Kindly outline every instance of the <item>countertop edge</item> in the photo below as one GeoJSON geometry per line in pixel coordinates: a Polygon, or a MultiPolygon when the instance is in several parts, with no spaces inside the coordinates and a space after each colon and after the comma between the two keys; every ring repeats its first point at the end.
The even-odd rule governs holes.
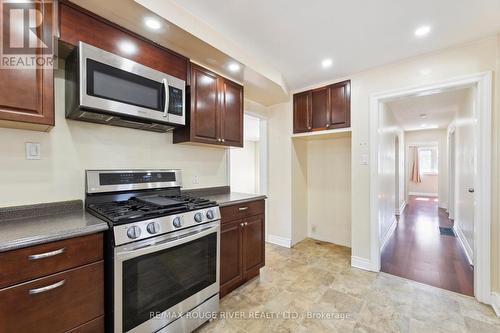
{"type": "Polygon", "coordinates": [[[48,235],[41,235],[13,240],[0,243],[0,252],[5,252],[9,251],[33,246],[66,239],[93,234],[108,230],[109,228],[106,222],[102,223],[84,227],[84,228],[65,230],[61,232],[48,235]]]}
{"type": "Polygon", "coordinates": [[[220,208],[221,207],[230,206],[238,204],[250,202],[259,200],[263,200],[267,199],[267,196],[265,195],[257,195],[254,197],[252,197],[235,200],[231,201],[223,202],[218,202],[220,208]]]}

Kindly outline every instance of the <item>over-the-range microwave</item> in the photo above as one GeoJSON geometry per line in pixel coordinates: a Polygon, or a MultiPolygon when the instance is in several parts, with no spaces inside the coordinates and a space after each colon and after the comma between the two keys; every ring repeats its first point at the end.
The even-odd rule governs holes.
{"type": "Polygon", "coordinates": [[[66,81],[65,95],[66,101],[66,118],[160,132],[166,132],[176,127],[185,125],[186,118],[185,109],[185,81],[85,43],[81,41],[66,59],[65,69],[66,81]]]}

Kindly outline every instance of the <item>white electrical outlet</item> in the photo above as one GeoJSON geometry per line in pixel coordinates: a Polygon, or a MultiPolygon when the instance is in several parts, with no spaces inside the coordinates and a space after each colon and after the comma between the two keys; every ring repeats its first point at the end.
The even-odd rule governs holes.
{"type": "Polygon", "coordinates": [[[199,184],[199,176],[195,175],[193,178],[193,184],[199,184]]]}
{"type": "Polygon", "coordinates": [[[26,159],[29,160],[40,160],[41,158],[41,147],[40,143],[27,142],[25,143],[26,159]]]}

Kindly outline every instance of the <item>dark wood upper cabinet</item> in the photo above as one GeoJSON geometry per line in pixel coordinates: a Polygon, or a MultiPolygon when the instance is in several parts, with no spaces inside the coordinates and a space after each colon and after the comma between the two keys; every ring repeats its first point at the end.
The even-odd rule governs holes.
{"type": "MultiPolygon", "coordinates": [[[[52,69],[0,69],[0,124],[6,127],[25,128],[29,129],[47,131],[54,125],[54,113],[53,90],[54,75],[52,69]]],[[[43,2],[34,2],[30,5],[44,13],[44,18],[43,22],[52,22],[52,11],[46,10],[43,2]]],[[[37,35],[48,35],[52,34],[52,28],[43,23],[37,29],[37,35]]]]}
{"type": "Polygon", "coordinates": [[[84,42],[107,51],[129,59],[149,67],[176,77],[188,82],[189,59],[181,55],[128,30],[68,1],[61,1],[59,7],[59,40],[68,44],[75,45],[80,41],[84,42]],[[136,50],[133,54],[124,52],[120,46],[124,42],[131,43],[136,46],[136,50]]]}
{"type": "Polygon", "coordinates": [[[345,81],[343,82],[337,83],[330,86],[331,105],[330,110],[330,128],[341,128],[350,126],[350,81],[345,81]]]}
{"type": "Polygon", "coordinates": [[[311,110],[312,118],[312,130],[325,130],[329,128],[330,116],[329,112],[330,106],[330,91],[329,87],[325,87],[313,90],[311,94],[312,104],[311,110]]]}
{"type": "Polygon", "coordinates": [[[174,130],[173,143],[182,143],[189,142],[211,144],[221,146],[228,146],[243,147],[243,107],[244,99],[242,86],[202,67],[195,64],[191,64],[191,85],[189,91],[188,97],[191,101],[186,103],[189,108],[186,126],[174,130]]]}
{"type": "Polygon", "coordinates": [[[242,146],[243,140],[243,90],[241,86],[231,81],[223,79],[222,81],[221,100],[221,137],[226,145],[233,146],[242,146]]]}
{"type": "Polygon", "coordinates": [[[327,86],[304,92],[299,93],[294,95],[294,112],[293,116],[294,124],[294,133],[298,133],[350,127],[350,92],[351,94],[350,80],[348,80],[327,86]]]}
{"type": "Polygon", "coordinates": [[[194,139],[201,142],[217,144],[220,137],[219,116],[219,99],[218,86],[219,84],[217,75],[214,74],[207,70],[193,66],[192,70],[191,85],[191,109],[195,116],[191,117],[191,125],[194,139]]]}
{"type": "Polygon", "coordinates": [[[311,92],[308,91],[294,95],[294,104],[293,106],[294,110],[293,119],[294,133],[298,133],[307,132],[312,128],[311,119],[311,111],[312,107],[311,103],[312,99],[311,92]]]}

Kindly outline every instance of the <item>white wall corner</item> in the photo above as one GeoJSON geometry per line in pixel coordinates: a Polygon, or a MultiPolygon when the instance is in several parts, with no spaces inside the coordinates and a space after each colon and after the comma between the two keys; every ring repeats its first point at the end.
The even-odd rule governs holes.
{"type": "Polygon", "coordinates": [[[292,246],[292,241],[291,239],[278,236],[274,235],[268,235],[266,241],[273,244],[288,248],[291,248],[292,246]]]}
{"type": "Polygon", "coordinates": [[[500,294],[496,292],[492,292],[491,295],[491,305],[497,316],[500,317],[500,294]]]}
{"type": "Polygon", "coordinates": [[[453,228],[454,231],[465,253],[467,258],[470,265],[473,265],[473,251],[465,236],[459,227],[457,221],[455,221],[453,228]]]}
{"type": "Polygon", "coordinates": [[[397,221],[396,216],[394,216],[390,226],[384,236],[381,241],[381,246],[380,251],[381,253],[393,233],[397,225],[397,221]]]}
{"type": "Polygon", "coordinates": [[[357,268],[369,271],[377,272],[380,270],[379,269],[376,264],[373,263],[369,260],[364,258],[353,256],[351,256],[351,266],[357,268]]]}

